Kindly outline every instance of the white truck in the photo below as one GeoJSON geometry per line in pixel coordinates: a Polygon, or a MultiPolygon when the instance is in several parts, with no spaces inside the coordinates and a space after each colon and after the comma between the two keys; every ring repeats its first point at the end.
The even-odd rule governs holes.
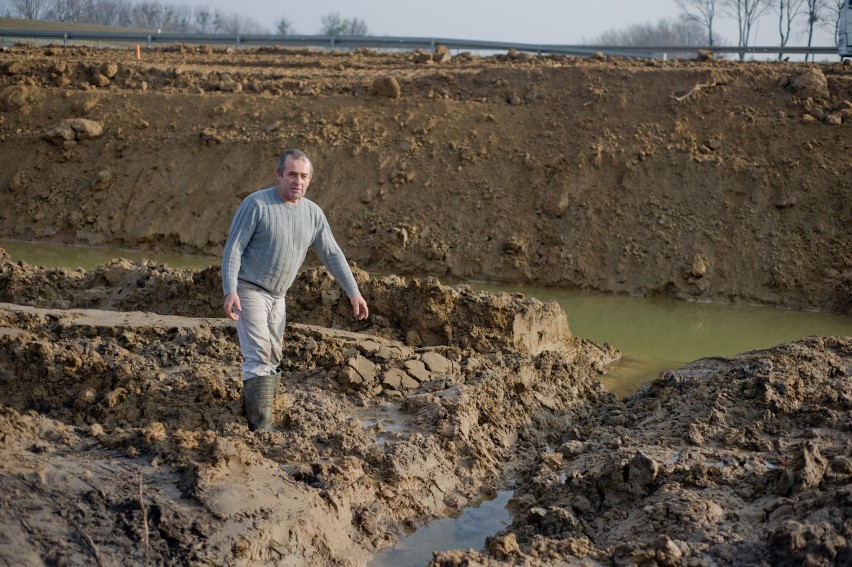
{"type": "Polygon", "coordinates": [[[852,0],[842,0],[839,16],[838,27],[838,35],[837,39],[840,58],[852,57],[852,0]]]}

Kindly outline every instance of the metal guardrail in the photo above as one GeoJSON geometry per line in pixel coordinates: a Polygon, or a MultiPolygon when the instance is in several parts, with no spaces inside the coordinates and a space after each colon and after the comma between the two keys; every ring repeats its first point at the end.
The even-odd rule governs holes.
{"type": "Polygon", "coordinates": [[[0,30],[0,38],[17,38],[51,40],[61,40],[64,46],[73,41],[103,41],[143,43],[149,48],[158,43],[227,44],[237,47],[271,45],[295,47],[342,48],[422,49],[433,51],[439,45],[455,50],[507,52],[511,50],[539,54],[560,54],[580,56],[592,56],[598,53],[628,57],[659,57],[667,53],[697,54],[701,49],[715,53],[751,54],[821,54],[838,55],[838,47],[773,46],[732,47],[728,46],[681,46],[667,45],[645,46],[535,44],[441,38],[395,37],[387,36],[351,36],[224,34],[123,32],[58,31],[48,30],[0,30]]]}

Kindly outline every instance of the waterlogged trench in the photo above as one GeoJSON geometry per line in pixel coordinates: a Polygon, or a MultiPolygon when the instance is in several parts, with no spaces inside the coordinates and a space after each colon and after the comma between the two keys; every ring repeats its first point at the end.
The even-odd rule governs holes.
{"type": "Polygon", "coordinates": [[[710,303],[698,303],[661,299],[652,299],[543,288],[478,284],[475,289],[497,292],[501,291],[516,292],[545,301],[556,300],[566,313],[571,331],[576,335],[600,343],[609,342],[621,351],[623,359],[611,367],[601,379],[609,390],[621,396],[629,395],[664,371],[678,368],[703,357],[731,356],[749,351],[771,347],[810,336],[852,336],[852,317],[830,313],[797,311],[768,307],[710,303]]]}
{"type": "MultiPolygon", "coordinates": [[[[609,389],[619,395],[629,395],[663,371],[676,368],[703,357],[730,356],[752,350],[765,348],[810,336],[852,336],[852,317],[829,313],[796,311],[766,307],[710,303],[696,303],[663,299],[651,299],[546,288],[474,283],[474,288],[481,291],[519,293],[544,301],[557,301],[566,312],[571,331],[576,335],[600,343],[608,342],[620,350],[624,357],[602,379],[609,389]]],[[[19,242],[0,239],[0,246],[14,259],[41,266],[92,269],[114,258],[121,257],[132,260],[150,259],[177,268],[205,268],[219,263],[219,258],[168,255],[157,253],[117,249],[76,247],[57,244],[19,242]]]]}

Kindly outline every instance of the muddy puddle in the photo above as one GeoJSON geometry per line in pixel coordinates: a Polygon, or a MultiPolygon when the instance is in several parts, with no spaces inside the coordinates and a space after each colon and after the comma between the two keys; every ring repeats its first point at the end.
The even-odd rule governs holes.
{"type": "Polygon", "coordinates": [[[362,429],[372,432],[376,445],[383,445],[390,439],[415,432],[415,428],[407,423],[404,416],[400,411],[400,403],[390,403],[383,405],[366,408],[354,408],[351,412],[353,416],[359,420],[362,429]]]}
{"type": "Polygon", "coordinates": [[[679,368],[687,363],[704,357],[729,356],[813,336],[852,336],[852,316],[821,312],[807,312],[761,306],[687,302],[664,299],[632,297],[535,287],[475,284],[476,289],[492,292],[512,291],[544,301],[557,301],[566,313],[573,334],[599,342],[613,344],[622,354],[622,358],[610,367],[600,379],[609,390],[620,396],[630,395],[665,371],[679,368]]]}
{"type": "Polygon", "coordinates": [[[378,553],[369,560],[365,567],[411,567],[427,565],[432,558],[434,551],[464,550],[471,549],[480,550],[484,548],[486,538],[503,530],[511,523],[511,515],[507,507],[513,495],[513,490],[499,491],[494,497],[471,505],[456,515],[436,520],[406,537],[393,546],[378,553]]]}

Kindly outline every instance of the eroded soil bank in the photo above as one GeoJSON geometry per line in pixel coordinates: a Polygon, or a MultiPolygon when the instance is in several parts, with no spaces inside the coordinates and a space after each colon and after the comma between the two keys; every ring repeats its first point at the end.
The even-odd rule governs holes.
{"type": "Polygon", "coordinates": [[[614,58],[533,57],[519,52],[486,58],[460,54],[295,51],[275,48],[234,50],[179,45],[145,52],[138,61],[133,50],[17,46],[0,52],[0,236],[220,255],[236,204],[250,191],[273,184],[275,159],[285,147],[302,147],[313,156],[317,173],[308,195],[323,206],[347,255],[371,273],[446,276],[701,300],[749,302],[852,313],[850,118],[852,114],[852,67],[839,64],[706,61],[636,61],[614,58]]]}
{"type": "MultiPolygon", "coordinates": [[[[698,360],[620,401],[595,379],[620,353],[573,336],[558,305],[443,286],[435,279],[372,278],[355,269],[373,315],[368,322],[353,322],[337,287],[322,269],[302,273],[288,296],[287,384],[275,404],[281,433],[250,433],[241,414],[240,357],[234,328],[220,317],[220,270],[175,270],[158,264],[114,261],[91,271],[43,270],[0,256],[0,558],[24,564],[187,564],[357,566],[410,530],[514,483],[513,524],[489,540],[486,551],[438,553],[432,565],[844,565],[852,563],[852,338],[816,337],[730,358],[698,360]]],[[[219,255],[236,205],[250,191],[273,184],[275,159],[288,146],[310,152],[318,172],[308,194],[324,208],[348,257],[369,273],[426,274],[702,300],[741,301],[852,314],[851,168],[852,68],[838,64],[631,61],[508,54],[484,59],[465,54],[233,50],[179,45],[133,57],[131,50],[17,46],[0,51],[0,236],[219,255]]]]}
{"type": "Polygon", "coordinates": [[[604,391],[595,378],[619,353],[572,336],[563,312],[555,304],[443,286],[433,280],[373,279],[358,271],[361,288],[377,315],[367,322],[352,322],[336,286],[323,269],[304,272],[291,291],[292,324],[285,338],[287,383],[275,406],[281,433],[249,433],[241,413],[238,346],[233,326],[213,313],[219,304],[218,268],[196,271],[118,260],[91,272],[33,268],[1,257],[0,310],[0,556],[26,564],[194,564],[362,565],[371,554],[427,521],[515,483],[511,526],[488,540],[487,551],[437,553],[432,565],[711,565],[716,564],[843,565],[852,560],[852,338],[814,338],[730,358],[701,360],[663,377],[623,401],[604,391]]]}

